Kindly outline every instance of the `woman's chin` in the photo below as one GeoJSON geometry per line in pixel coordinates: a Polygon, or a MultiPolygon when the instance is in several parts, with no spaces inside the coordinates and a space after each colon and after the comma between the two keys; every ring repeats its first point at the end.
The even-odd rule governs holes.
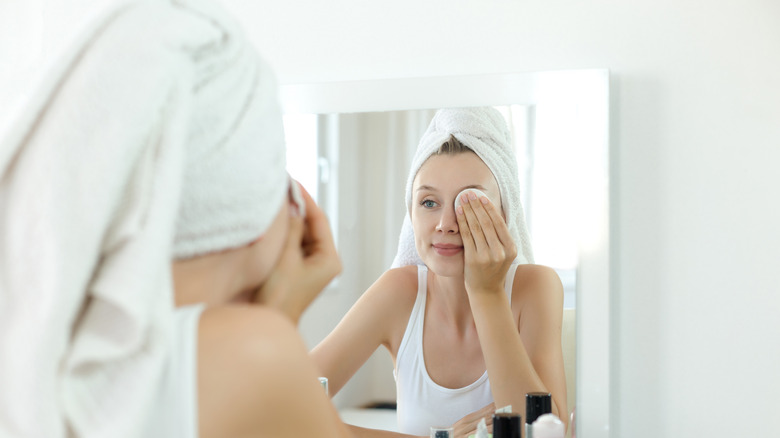
{"type": "Polygon", "coordinates": [[[463,276],[464,268],[463,260],[462,256],[456,257],[444,257],[436,255],[426,258],[425,263],[429,270],[442,277],[454,277],[463,276]]]}

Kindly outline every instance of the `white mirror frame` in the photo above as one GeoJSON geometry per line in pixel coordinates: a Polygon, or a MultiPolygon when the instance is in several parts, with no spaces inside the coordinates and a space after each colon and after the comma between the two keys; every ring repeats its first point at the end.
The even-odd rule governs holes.
{"type": "Polygon", "coordinates": [[[596,167],[583,169],[582,205],[590,207],[577,212],[582,226],[578,231],[579,251],[576,305],[577,312],[576,403],[576,433],[579,438],[609,438],[611,385],[610,376],[610,259],[609,112],[609,72],[602,69],[520,73],[390,79],[282,85],[279,91],[284,113],[342,113],[517,104],[522,105],[542,105],[562,99],[588,114],[594,123],[582,139],[582,146],[588,154],[598,158],[596,167]]]}

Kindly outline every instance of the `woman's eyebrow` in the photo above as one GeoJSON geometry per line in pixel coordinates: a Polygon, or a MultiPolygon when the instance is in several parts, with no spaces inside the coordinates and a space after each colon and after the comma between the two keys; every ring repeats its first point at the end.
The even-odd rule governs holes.
{"type": "MultiPolygon", "coordinates": [[[[468,189],[478,189],[483,191],[487,190],[482,185],[478,184],[472,184],[474,185],[469,185],[462,187],[457,191],[459,192],[468,189]]],[[[428,185],[421,185],[423,186],[419,186],[416,190],[417,192],[426,190],[429,191],[437,191],[437,189],[432,186],[428,185]]]]}

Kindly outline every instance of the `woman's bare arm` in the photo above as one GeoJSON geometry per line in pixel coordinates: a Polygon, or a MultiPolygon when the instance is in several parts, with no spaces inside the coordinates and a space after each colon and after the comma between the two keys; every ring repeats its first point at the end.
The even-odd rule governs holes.
{"type": "Polygon", "coordinates": [[[559,277],[552,268],[536,265],[530,265],[518,270],[515,281],[515,296],[520,296],[523,304],[518,329],[524,347],[533,365],[534,370],[552,396],[552,410],[564,423],[568,425],[567,396],[561,337],[563,310],[563,288],[559,277]]]}
{"type": "Polygon", "coordinates": [[[524,304],[517,324],[503,287],[507,271],[516,254],[516,250],[503,219],[493,204],[485,198],[467,200],[458,211],[457,218],[464,245],[466,287],[491,384],[496,406],[512,405],[514,411],[525,413],[525,393],[540,391],[551,392],[553,397],[553,412],[566,422],[566,398],[560,337],[562,314],[562,287],[555,271],[542,267],[523,267],[517,275],[526,274],[518,283],[516,295],[524,304]]]}
{"type": "Polygon", "coordinates": [[[522,297],[523,302],[519,325],[515,325],[514,318],[506,300],[506,295],[481,295],[472,299],[472,309],[497,406],[511,404],[516,412],[525,413],[525,393],[535,391],[551,392],[553,401],[552,412],[567,423],[565,378],[561,345],[562,301],[562,288],[556,273],[552,269],[536,265],[518,267],[514,297],[522,297]]]}
{"type": "Polygon", "coordinates": [[[310,353],[321,375],[327,377],[331,394],[335,395],[367,360],[379,346],[384,345],[392,352],[396,349],[404,330],[416,296],[416,267],[406,267],[387,271],[362,295],[332,332],[319,344],[310,353]]]}

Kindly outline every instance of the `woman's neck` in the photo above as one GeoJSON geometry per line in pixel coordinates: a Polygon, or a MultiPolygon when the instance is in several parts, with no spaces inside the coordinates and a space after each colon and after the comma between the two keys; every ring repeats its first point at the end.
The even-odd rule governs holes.
{"type": "Polygon", "coordinates": [[[463,276],[451,277],[445,277],[439,276],[429,270],[428,282],[429,300],[433,302],[434,309],[441,311],[441,316],[447,324],[451,324],[460,330],[464,331],[473,326],[473,317],[463,276]]]}

